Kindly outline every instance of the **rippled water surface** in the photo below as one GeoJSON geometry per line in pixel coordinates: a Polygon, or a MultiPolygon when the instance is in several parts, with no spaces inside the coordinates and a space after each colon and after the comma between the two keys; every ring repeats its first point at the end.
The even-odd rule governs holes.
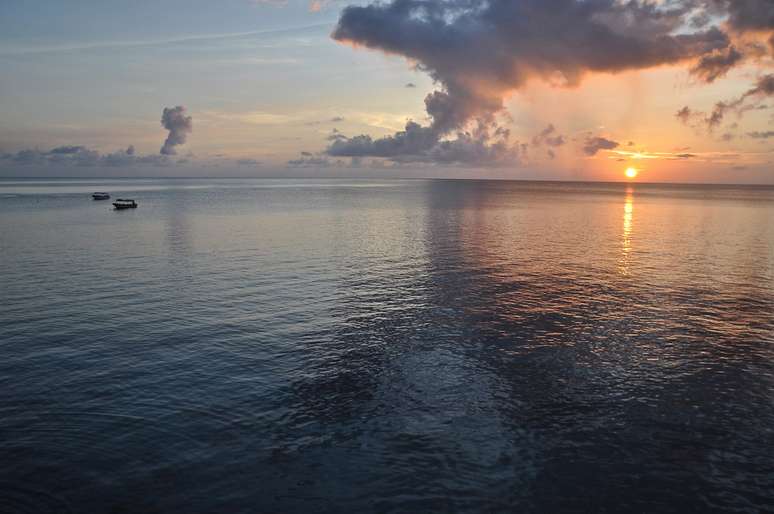
{"type": "Polygon", "coordinates": [[[774,188],[436,181],[129,180],[108,182],[5,180],[0,191],[0,512],[44,513],[380,512],[747,511],[774,509],[774,188]],[[95,189],[138,200],[138,210],[119,211],[89,198],[95,189]]]}

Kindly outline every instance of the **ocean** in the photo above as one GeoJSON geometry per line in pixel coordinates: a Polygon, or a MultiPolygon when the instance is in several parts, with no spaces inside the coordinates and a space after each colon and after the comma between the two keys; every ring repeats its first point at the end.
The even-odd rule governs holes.
{"type": "Polygon", "coordinates": [[[431,180],[3,179],[0,188],[0,513],[56,513],[563,512],[756,512],[774,509],[774,187],[431,180]],[[139,208],[114,212],[109,202],[91,200],[93,190],[138,201],[139,208]]]}

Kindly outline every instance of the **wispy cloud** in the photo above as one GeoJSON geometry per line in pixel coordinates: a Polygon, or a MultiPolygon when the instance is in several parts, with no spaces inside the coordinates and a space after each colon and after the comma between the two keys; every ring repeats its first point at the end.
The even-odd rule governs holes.
{"type": "Polygon", "coordinates": [[[166,46],[211,41],[234,40],[251,37],[269,37],[311,30],[328,28],[329,24],[312,24],[271,30],[225,33],[181,36],[173,38],[165,38],[141,40],[117,41],[104,41],[81,43],[62,44],[42,46],[26,46],[8,47],[0,50],[0,56],[19,56],[40,54],[74,52],[109,49],[116,49],[166,46]]]}
{"type": "Polygon", "coordinates": [[[687,152],[640,151],[612,150],[610,158],[628,160],[654,160],[677,161],[686,161],[708,163],[733,163],[742,160],[747,160],[752,163],[759,162],[765,162],[765,158],[769,156],[770,152],[737,152],[721,151],[687,152]]]}
{"type": "Polygon", "coordinates": [[[695,128],[705,127],[710,131],[720,126],[725,120],[728,113],[734,113],[740,118],[748,111],[767,107],[762,103],[765,99],[774,95],[774,74],[767,74],[759,77],[752,87],[736,98],[716,103],[712,111],[708,113],[694,110],[687,106],[680,109],[675,115],[678,120],[688,126],[695,128]]]}

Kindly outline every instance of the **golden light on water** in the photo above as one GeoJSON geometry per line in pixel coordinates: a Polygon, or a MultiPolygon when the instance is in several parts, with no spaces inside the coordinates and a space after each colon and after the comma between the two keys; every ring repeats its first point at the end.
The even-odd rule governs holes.
{"type": "Polygon", "coordinates": [[[638,175],[638,171],[636,168],[630,167],[625,170],[625,176],[630,179],[636,178],[638,175]]]}
{"type": "Polygon", "coordinates": [[[619,270],[622,275],[629,275],[630,259],[630,254],[632,250],[632,233],[633,227],[634,199],[633,190],[630,186],[626,192],[624,204],[622,239],[622,248],[621,257],[619,261],[619,270]]]}

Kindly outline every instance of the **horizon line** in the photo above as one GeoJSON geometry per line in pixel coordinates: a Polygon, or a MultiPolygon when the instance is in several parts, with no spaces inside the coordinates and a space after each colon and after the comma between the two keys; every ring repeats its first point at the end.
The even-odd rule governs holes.
{"type": "Polygon", "coordinates": [[[53,177],[47,176],[0,176],[0,181],[7,180],[109,180],[211,180],[215,179],[232,180],[375,180],[387,180],[468,181],[505,182],[545,183],[590,184],[661,186],[725,186],[774,188],[774,183],[744,183],[722,182],[655,182],[633,181],[579,180],[511,178],[500,178],[484,177],[478,178],[466,177],[341,177],[323,176],[319,177],[299,176],[151,176],[126,176],[104,177],[82,176],[53,177]]]}

